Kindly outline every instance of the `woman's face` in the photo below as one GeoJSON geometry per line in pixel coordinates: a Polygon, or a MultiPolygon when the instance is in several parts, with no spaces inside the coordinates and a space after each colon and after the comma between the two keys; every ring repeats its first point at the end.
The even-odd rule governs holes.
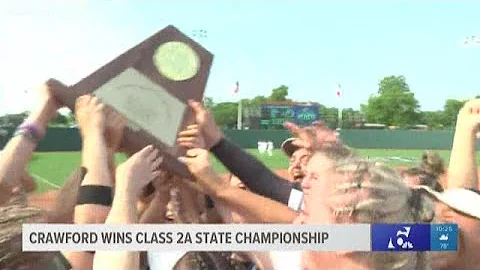
{"type": "Polygon", "coordinates": [[[330,223],[332,219],[331,212],[325,203],[331,190],[334,186],[332,182],[338,174],[333,167],[333,161],[326,157],[325,155],[316,153],[309,162],[306,175],[302,183],[302,187],[304,195],[304,211],[306,216],[305,223],[315,224],[330,223]]]}

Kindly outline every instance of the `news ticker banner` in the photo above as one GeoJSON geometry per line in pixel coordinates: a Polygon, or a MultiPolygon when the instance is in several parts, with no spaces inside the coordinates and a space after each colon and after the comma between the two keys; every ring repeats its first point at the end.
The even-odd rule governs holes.
{"type": "Polygon", "coordinates": [[[457,224],[371,224],[311,225],[257,224],[154,224],[108,225],[100,224],[74,225],[70,224],[23,224],[23,251],[187,251],[300,251],[304,250],[321,251],[457,251],[458,229],[457,224]]]}

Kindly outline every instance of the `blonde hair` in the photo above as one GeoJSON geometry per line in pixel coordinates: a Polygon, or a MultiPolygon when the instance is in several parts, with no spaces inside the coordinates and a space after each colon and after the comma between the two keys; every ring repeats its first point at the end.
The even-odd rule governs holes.
{"type": "Polygon", "coordinates": [[[19,199],[12,203],[0,207],[0,269],[32,269],[37,268],[49,262],[55,254],[51,252],[22,252],[22,225],[25,223],[30,223],[47,222],[45,213],[42,209],[35,207],[30,207],[25,204],[23,199],[19,199]]]}
{"type": "MultiPolygon", "coordinates": [[[[338,173],[345,176],[342,180],[338,181],[327,199],[327,203],[333,212],[337,222],[370,223],[413,223],[430,222],[434,216],[433,202],[425,195],[415,190],[408,188],[397,171],[393,169],[380,164],[365,161],[354,157],[335,160],[335,168],[338,173]]],[[[375,269],[429,269],[429,262],[426,252],[355,252],[348,255],[353,259],[365,262],[375,269]]]]}

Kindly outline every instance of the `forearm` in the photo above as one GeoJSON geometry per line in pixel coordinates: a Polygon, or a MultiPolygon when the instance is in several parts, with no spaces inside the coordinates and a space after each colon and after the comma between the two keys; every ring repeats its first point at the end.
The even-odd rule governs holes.
{"type": "Polygon", "coordinates": [[[112,207],[104,224],[133,224],[138,222],[137,214],[136,203],[136,198],[135,198],[129,194],[122,194],[126,192],[120,186],[116,190],[116,194],[113,200],[112,207]]]}
{"type": "MultiPolygon", "coordinates": [[[[93,267],[94,270],[107,269],[114,269],[119,270],[123,269],[127,270],[134,269],[139,269],[140,261],[139,252],[119,252],[97,251],[94,258],[93,267]]],[[[123,196],[121,190],[115,197],[113,202],[111,211],[105,223],[106,224],[132,224],[137,223],[135,200],[128,195],[123,196]]]]}
{"type": "Polygon", "coordinates": [[[82,166],[88,170],[88,175],[82,183],[82,185],[90,185],[113,186],[111,170],[109,166],[109,155],[103,134],[99,132],[89,134],[85,137],[83,141],[82,154],[82,166]]]}
{"type": "Polygon", "coordinates": [[[290,192],[292,188],[290,184],[287,180],[280,177],[273,172],[253,156],[234,144],[224,138],[211,149],[212,153],[226,166],[228,170],[236,176],[253,192],[284,204],[288,204],[290,192]]]}
{"type": "Polygon", "coordinates": [[[476,158],[476,130],[471,128],[465,127],[460,123],[458,123],[456,129],[452,148],[451,152],[447,178],[448,188],[460,187],[467,188],[478,188],[478,182],[476,158]]]}
{"type": "Polygon", "coordinates": [[[292,223],[296,217],[297,213],[283,204],[244,190],[229,186],[221,189],[214,197],[215,200],[228,206],[231,210],[236,212],[244,218],[247,223],[292,223]]]}
{"type": "Polygon", "coordinates": [[[74,222],[74,214],[80,187],[83,179],[86,173],[86,169],[81,167],[73,171],[65,180],[60,190],[59,189],[56,197],[55,195],[55,200],[54,205],[52,211],[53,216],[51,223],[67,223],[69,224],[74,222]]]}
{"type": "MultiPolygon", "coordinates": [[[[113,183],[110,171],[108,165],[108,153],[103,135],[101,132],[88,134],[83,141],[82,161],[83,167],[85,167],[88,172],[81,184],[81,186],[106,186],[112,188],[113,183]]],[[[110,210],[109,206],[94,204],[88,203],[90,204],[82,204],[75,207],[74,219],[76,223],[104,223],[110,210]]]]}
{"type": "Polygon", "coordinates": [[[6,201],[10,198],[12,189],[15,186],[20,184],[20,180],[36,146],[36,145],[24,136],[16,136],[10,140],[4,149],[2,154],[0,156],[0,200],[2,203],[6,201]]]}
{"type": "MultiPolygon", "coordinates": [[[[10,140],[4,148],[0,157],[0,202],[5,202],[10,198],[12,187],[19,185],[22,177],[37,145],[25,136],[17,136],[10,139],[10,140]]],[[[50,113],[48,107],[43,107],[37,110],[35,110],[24,122],[33,124],[41,129],[46,129],[48,122],[50,113]]]]}

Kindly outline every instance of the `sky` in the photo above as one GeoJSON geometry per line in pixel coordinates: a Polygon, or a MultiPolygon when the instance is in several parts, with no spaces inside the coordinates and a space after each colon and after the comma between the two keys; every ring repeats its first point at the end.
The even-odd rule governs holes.
{"type": "Polygon", "coordinates": [[[378,82],[385,76],[404,75],[422,110],[440,110],[447,98],[468,99],[480,93],[480,47],[461,46],[466,36],[480,35],[480,1],[234,1],[24,1],[2,1],[0,14],[0,114],[20,112],[32,108],[35,89],[51,76],[67,84],[73,84],[166,26],[172,24],[201,44],[215,55],[205,95],[213,97],[215,102],[236,101],[241,98],[252,98],[257,95],[269,95],[272,89],[284,84],[289,87],[289,98],[299,101],[313,101],[329,106],[357,109],[378,91],[378,82]],[[230,90],[238,80],[240,87],[239,93],[233,97],[230,90]],[[197,30],[206,30],[206,37],[193,37],[197,30]],[[342,86],[342,98],[338,99],[336,93],[338,83],[342,86]]]}

